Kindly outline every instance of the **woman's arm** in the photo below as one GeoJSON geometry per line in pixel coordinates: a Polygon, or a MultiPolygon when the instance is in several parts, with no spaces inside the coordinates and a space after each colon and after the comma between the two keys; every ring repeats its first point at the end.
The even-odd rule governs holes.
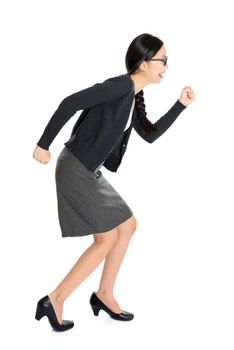
{"type": "Polygon", "coordinates": [[[172,124],[177,118],[179,115],[187,106],[183,105],[178,99],[168,112],[164,115],[158,120],[154,123],[151,123],[149,119],[146,117],[146,113],[143,113],[138,111],[133,125],[134,128],[141,137],[146,141],[150,143],[152,143],[164,133],[172,124]],[[145,133],[141,130],[140,125],[141,119],[145,119],[144,118],[148,120],[150,124],[154,125],[158,129],[145,133]]]}
{"type": "Polygon", "coordinates": [[[101,83],[97,83],[92,86],[74,93],[68,96],[62,100],[57,109],[52,116],[44,130],[42,135],[37,143],[37,145],[44,149],[48,150],[50,145],[54,139],[61,129],[76,112],[80,110],[90,108],[96,105],[114,100],[119,98],[129,91],[129,88],[131,88],[131,83],[129,79],[125,79],[121,76],[117,76],[108,79],[101,83]]]}

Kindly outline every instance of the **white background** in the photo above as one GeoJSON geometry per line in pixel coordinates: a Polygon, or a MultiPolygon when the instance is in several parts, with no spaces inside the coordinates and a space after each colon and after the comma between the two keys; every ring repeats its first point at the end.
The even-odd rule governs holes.
{"type": "Polygon", "coordinates": [[[184,1],[75,1],[22,1],[2,2],[0,13],[1,33],[1,213],[1,341],[5,349],[21,348],[40,349],[125,349],[130,348],[167,350],[177,349],[184,350],[233,349],[234,305],[233,262],[233,200],[234,196],[233,145],[233,37],[231,1],[204,1],[200,3],[184,1]],[[145,142],[133,129],[126,154],[117,173],[111,173],[102,166],[102,172],[133,210],[138,222],[138,226],[116,281],[115,296],[121,307],[136,314],[134,320],[126,323],[112,320],[103,312],[95,319],[88,301],[91,294],[98,287],[102,264],[72,293],[65,303],[63,318],[75,320],[75,328],[63,333],[53,332],[45,316],[39,323],[34,318],[37,300],[53,290],[92,241],[92,237],[62,238],[58,221],[54,174],[57,156],[70,136],[71,130],[80,112],[70,119],[57,136],[50,147],[51,157],[49,164],[43,165],[32,158],[33,151],[47,123],[63,98],[72,93],[116,75],[125,73],[125,53],[131,41],[140,33],[151,33],[164,41],[168,56],[168,69],[160,84],[151,84],[144,88],[147,116],[153,122],[160,118],[174,103],[185,86],[190,85],[195,91],[196,99],[178,118],[165,134],[152,144],[145,142]]]}

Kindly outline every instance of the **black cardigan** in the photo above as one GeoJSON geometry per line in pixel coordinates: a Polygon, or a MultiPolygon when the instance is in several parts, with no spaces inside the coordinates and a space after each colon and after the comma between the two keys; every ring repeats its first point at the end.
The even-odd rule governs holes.
{"type": "Polygon", "coordinates": [[[166,131],[179,115],[186,107],[178,99],[169,111],[156,122],[157,130],[146,134],[142,133],[140,129],[140,122],[141,118],[147,118],[145,113],[140,112],[135,105],[132,115],[131,123],[128,129],[124,131],[135,95],[135,85],[129,73],[124,74],[107,79],[101,83],[97,83],[85,89],[79,91],[68,96],[61,102],[49,121],[42,135],[37,143],[41,147],[48,150],[50,145],[65,123],[79,110],[83,110],[73,128],[69,140],[64,143],[68,148],[90,171],[94,171],[104,160],[104,166],[111,171],[116,172],[123,158],[132,129],[133,127],[141,137],[147,142],[152,143],[166,131]]]}

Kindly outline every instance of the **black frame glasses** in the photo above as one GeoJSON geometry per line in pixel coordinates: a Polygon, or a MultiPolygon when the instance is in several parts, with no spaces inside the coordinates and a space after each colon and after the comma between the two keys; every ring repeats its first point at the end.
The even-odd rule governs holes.
{"type": "Polygon", "coordinates": [[[166,56],[163,60],[163,58],[161,59],[153,58],[147,60],[156,61],[162,61],[164,64],[165,66],[167,64],[168,56],[166,56]]]}

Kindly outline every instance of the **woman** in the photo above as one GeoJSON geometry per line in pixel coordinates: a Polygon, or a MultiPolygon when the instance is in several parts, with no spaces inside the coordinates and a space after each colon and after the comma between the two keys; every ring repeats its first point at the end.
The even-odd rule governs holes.
{"type": "Polygon", "coordinates": [[[124,200],[105,178],[100,169],[102,165],[111,171],[116,172],[122,160],[133,127],[140,136],[148,142],[152,143],[166,131],[179,115],[195,98],[192,88],[188,86],[182,90],[180,97],[166,114],[153,124],[146,116],[143,92],[143,88],[148,84],[161,82],[162,76],[168,68],[166,50],[163,42],[158,38],[150,34],[144,33],[136,37],[131,43],[127,51],[125,60],[127,73],[111,78],[68,96],[62,101],[47,125],[33,153],[33,158],[46,165],[50,158],[49,146],[63,125],[79,110],[83,111],[74,126],[70,138],[66,143],[57,160],[55,174],[58,205],[58,216],[63,237],[75,237],[93,234],[94,241],[82,255],[57,287],[49,294],[38,300],[35,318],[39,320],[46,315],[53,329],[59,331],[64,331],[73,327],[75,322],[62,319],[63,306],[66,299],[83,280],[105,259],[101,280],[97,292],[93,292],[89,300],[93,313],[97,316],[100,310],[106,311],[113,319],[125,321],[133,320],[134,314],[121,309],[114,296],[113,290],[117,275],[132,236],[136,229],[136,219],[131,209],[124,200]]]}

